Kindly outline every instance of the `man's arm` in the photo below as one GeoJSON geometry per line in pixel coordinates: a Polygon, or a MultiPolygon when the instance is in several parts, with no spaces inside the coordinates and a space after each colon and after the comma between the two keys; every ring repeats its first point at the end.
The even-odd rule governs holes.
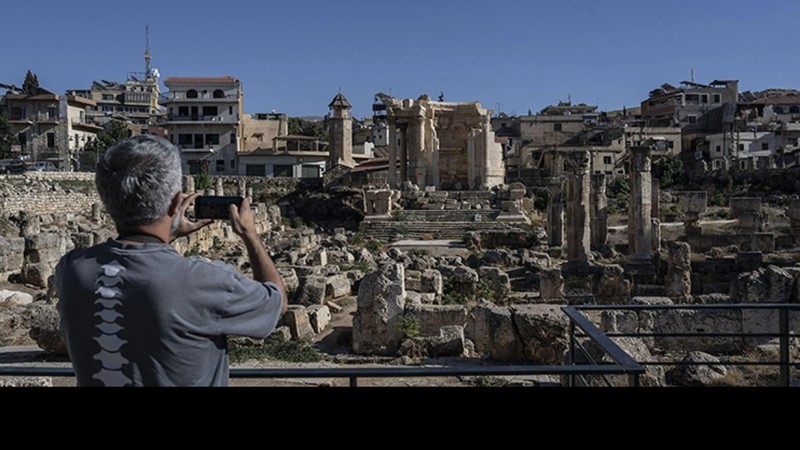
{"type": "Polygon", "coordinates": [[[271,282],[277,285],[280,290],[282,302],[281,309],[281,314],[286,312],[288,304],[286,292],[282,279],[273,262],[267,253],[259,236],[256,232],[254,215],[250,207],[249,200],[245,198],[238,209],[233,203],[229,208],[231,220],[231,224],[234,232],[241,237],[246,248],[253,272],[253,276],[254,280],[262,282],[271,282]]]}

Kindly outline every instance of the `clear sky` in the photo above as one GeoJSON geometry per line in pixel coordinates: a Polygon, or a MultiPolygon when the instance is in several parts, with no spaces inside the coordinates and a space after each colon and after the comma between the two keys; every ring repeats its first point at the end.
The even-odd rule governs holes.
{"type": "Polygon", "coordinates": [[[171,76],[233,76],[243,81],[246,113],[280,111],[293,116],[326,114],[328,104],[340,88],[353,105],[356,117],[370,114],[374,93],[381,91],[405,98],[427,93],[435,98],[441,91],[447,101],[479,101],[486,107],[520,115],[569,98],[576,103],[598,104],[603,111],[639,105],[649,91],[665,82],[676,84],[689,78],[693,67],[696,81],[704,83],[717,79],[740,79],[740,90],[758,90],[771,87],[800,88],[799,30],[800,2],[793,0],[552,0],[548,1],[396,0],[166,1],[63,1],[6,1],[0,10],[0,82],[20,85],[28,68],[36,73],[43,87],[55,92],[89,88],[93,79],[123,81],[129,71],[143,71],[144,26],[149,25],[152,60],[164,79],[171,76]]]}

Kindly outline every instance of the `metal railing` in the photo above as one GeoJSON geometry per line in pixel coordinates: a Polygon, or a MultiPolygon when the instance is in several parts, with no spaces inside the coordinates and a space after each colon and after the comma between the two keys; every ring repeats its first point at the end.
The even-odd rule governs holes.
{"type": "MultiPolygon", "coordinates": [[[[603,335],[598,328],[577,311],[572,310],[567,313],[571,320],[571,331],[578,327],[591,338],[595,340],[595,344],[615,362],[611,364],[529,365],[435,366],[319,368],[231,368],[230,378],[265,378],[269,379],[288,378],[348,378],[350,387],[358,387],[358,378],[412,378],[474,376],[527,376],[548,375],[561,376],[573,380],[577,377],[619,375],[627,375],[631,386],[639,386],[639,376],[644,373],[644,368],[631,358],[615,343],[603,335]]],[[[14,366],[0,366],[0,376],[23,376],[74,377],[74,370],[70,367],[14,366]]]]}
{"type": "MultiPolygon", "coordinates": [[[[593,341],[618,337],[647,338],[677,338],[730,340],[729,345],[736,347],[736,339],[741,339],[741,349],[745,348],[744,339],[751,338],[760,338],[779,339],[779,356],[777,361],[768,361],[740,358],[736,360],[728,358],[713,362],[673,361],[669,360],[659,361],[636,361],[641,367],[654,366],[769,366],[779,368],[779,383],[783,386],[790,386],[792,366],[799,364],[792,361],[790,350],[790,339],[800,337],[798,333],[792,331],[790,325],[790,313],[800,311],[800,304],[696,304],[672,305],[584,305],[561,308],[570,319],[570,361],[575,361],[575,349],[580,350],[582,356],[592,363],[598,363],[578,340],[579,337],[590,337],[593,341]],[[581,311],[629,311],[633,312],[652,311],[705,311],[713,314],[725,311],[778,311],[778,330],[774,332],[759,330],[752,332],[706,332],[700,329],[682,332],[661,331],[611,332],[599,332],[602,336],[591,335],[584,330],[582,334],[576,334],[576,325],[588,320],[581,311]]],[[[744,317],[738,317],[740,324],[744,321],[744,317]]],[[[606,384],[611,384],[608,378],[604,376],[606,384]]],[[[683,353],[692,349],[686,347],[683,353]]],[[[583,383],[588,384],[584,377],[583,383]]]]}

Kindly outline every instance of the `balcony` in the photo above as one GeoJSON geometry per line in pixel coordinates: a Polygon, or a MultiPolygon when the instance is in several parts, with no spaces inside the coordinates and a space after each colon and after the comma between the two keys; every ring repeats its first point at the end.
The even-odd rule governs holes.
{"type": "Polygon", "coordinates": [[[78,118],[72,118],[71,121],[72,127],[75,128],[87,130],[92,131],[99,131],[103,129],[101,126],[99,126],[93,122],[78,118]]]}
{"type": "Polygon", "coordinates": [[[235,117],[219,115],[214,116],[192,115],[179,115],[167,114],[166,118],[168,122],[177,123],[185,122],[188,123],[194,123],[203,122],[210,123],[233,124],[238,123],[235,117]]]}

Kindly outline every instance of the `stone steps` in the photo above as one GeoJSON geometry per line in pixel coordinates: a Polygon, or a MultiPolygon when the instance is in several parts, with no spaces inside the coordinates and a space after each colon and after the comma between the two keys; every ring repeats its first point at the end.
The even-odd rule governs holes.
{"type": "Polygon", "coordinates": [[[462,222],[446,221],[438,222],[416,221],[365,221],[360,224],[363,235],[376,239],[393,240],[401,238],[426,239],[438,239],[463,240],[467,232],[496,229],[508,226],[494,222],[462,222]]]}
{"type": "Polygon", "coordinates": [[[474,222],[476,215],[480,215],[482,220],[494,220],[502,211],[493,209],[479,210],[448,210],[403,210],[399,212],[406,221],[447,222],[474,222]]]}

